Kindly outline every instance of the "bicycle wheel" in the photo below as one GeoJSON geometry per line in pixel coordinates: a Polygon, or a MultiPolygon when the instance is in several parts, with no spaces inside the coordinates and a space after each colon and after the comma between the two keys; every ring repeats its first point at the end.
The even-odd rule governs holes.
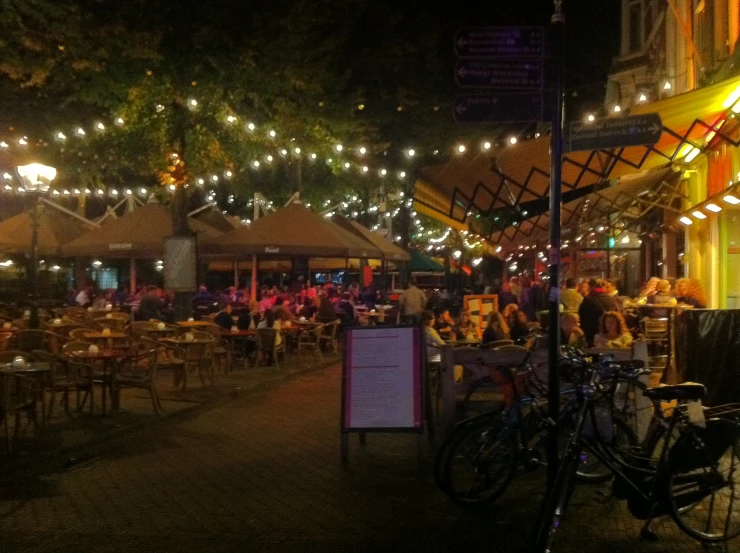
{"type": "Polygon", "coordinates": [[[740,535],[740,424],[726,419],[709,419],[706,427],[683,434],[669,450],[666,478],[666,492],[672,517],[683,531],[701,542],[716,542],[725,541],[740,535]]]}
{"type": "Polygon", "coordinates": [[[500,427],[483,426],[466,428],[458,437],[451,447],[445,466],[443,478],[445,492],[453,502],[468,508],[487,506],[504,492],[513,478],[516,468],[518,448],[515,439],[507,430],[500,427]]]}
{"type": "Polygon", "coordinates": [[[500,413],[505,407],[504,399],[499,386],[495,384],[490,376],[485,376],[474,382],[468,389],[463,400],[461,407],[461,414],[464,419],[483,412],[491,412],[500,413]]]}
{"type": "Polygon", "coordinates": [[[574,447],[562,461],[551,491],[545,495],[536,524],[533,548],[533,553],[550,553],[554,535],[559,526],[568,506],[576,481],[575,475],[578,467],[579,449],[574,447]]]}
{"type": "Polygon", "coordinates": [[[435,455],[435,460],[433,469],[435,483],[444,492],[447,486],[445,472],[448,460],[453,451],[453,446],[459,439],[462,433],[473,427],[488,427],[492,428],[496,426],[500,427],[501,421],[496,414],[487,413],[462,421],[455,427],[454,431],[448,434],[435,455]]]}
{"type": "MultiPolygon", "coordinates": [[[[579,455],[577,469],[577,476],[580,481],[590,483],[599,483],[608,481],[614,476],[609,467],[605,466],[597,456],[584,449],[579,455]]],[[[611,443],[610,450],[615,451],[622,449],[626,449],[638,445],[638,438],[627,423],[616,417],[612,417],[613,433],[613,440],[611,443]]]]}

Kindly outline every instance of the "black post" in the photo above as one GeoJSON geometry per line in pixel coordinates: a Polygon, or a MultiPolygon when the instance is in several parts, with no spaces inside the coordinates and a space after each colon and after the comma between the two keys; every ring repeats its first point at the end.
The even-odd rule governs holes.
{"type": "Polygon", "coordinates": [[[564,92],[564,57],[565,17],[563,11],[562,0],[554,0],[555,11],[551,19],[552,25],[552,56],[555,75],[551,140],[550,224],[549,230],[550,248],[549,254],[550,262],[550,278],[551,290],[549,298],[548,361],[549,370],[548,387],[548,414],[550,422],[547,439],[548,487],[553,485],[558,469],[558,429],[556,422],[559,418],[559,377],[558,368],[560,335],[559,314],[559,275],[561,232],[560,234],[561,182],[563,146],[564,92]]]}
{"type": "Polygon", "coordinates": [[[38,302],[38,296],[39,292],[38,287],[38,240],[39,212],[40,196],[36,192],[33,199],[32,218],[32,227],[30,261],[30,272],[29,276],[30,286],[30,293],[28,298],[30,307],[29,329],[39,329],[38,302]]]}

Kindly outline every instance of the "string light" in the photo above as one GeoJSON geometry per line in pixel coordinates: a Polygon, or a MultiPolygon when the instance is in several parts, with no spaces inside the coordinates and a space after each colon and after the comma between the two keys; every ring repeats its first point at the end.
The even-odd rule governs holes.
{"type": "Polygon", "coordinates": [[[335,147],[335,148],[337,152],[341,152],[343,149],[343,148],[342,144],[337,144],[335,147]]]}
{"type": "Polygon", "coordinates": [[[297,146],[294,150],[294,152],[296,155],[300,155],[301,151],[302,150],[298,147],[297,146]]]}
{"type": "Polygon", "coordinates": [[[359,149],[359,153],[360,155],[364,155],[367,151],[365,147],[360,147],[359,149]]]}
{"type": "Polygon", "coordinates": [[[410,149],[407,151],[407,155],[410,157],[414,157],[416,152],[415,151],[414,149],[410,149]]]}
{"type": "Polygon", "coordinates": [[[466,147],[463,145],[461,144],[457,146],[457,149],[458,153],[463,153],[466,151],[466,147]]]}
{"type": "Polygon", "coordinates": [[[95,126],[96,126],[97,130],[102,131],[104,131],[106,127],[105,126],[102,122],[97,122],[95,126]]]}
{"type": "Polygon", "coordinates": [[[189,107],[192,109],[193,109],[197,108],[198,104],[197,100],[195,99],[190,99],[188,102],[189,107]]]}
{"type": "Polygon", "coordinates": [[[509,142],[511,145],[515,145],[517,143],[518,139],[515,137],[513,136],[509,138],[509,142]]]}
{"type": "Polygon", "coordinates": [[[489,150],[491,147],[491,143],[487,141],[485,142],[484,142],[482,146],[483,150],[489,150]]]}
{"type": "Polygon", "coordinates": [[[254,123],[250,122],[247,125],[247,129],[250,131],[254,131],[256,127],[254,123]]]}
{"type": "Polygon", "coordinates": [[[270,137],[275,138],[277,133],[274,130],[270,130],[268,134],[269,134],[270,137]]]}

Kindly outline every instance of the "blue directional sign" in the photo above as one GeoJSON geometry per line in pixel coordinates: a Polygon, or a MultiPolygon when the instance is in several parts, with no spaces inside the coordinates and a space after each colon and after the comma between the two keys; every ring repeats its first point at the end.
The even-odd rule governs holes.
{"type": "Polygon", "coordinates": [[[542,58],[544,54],[544,29],[540,27],[466,27],[458,30],[454,40],[454,48],[457,55],[461,57],[487,57],[514,56],[537,57],[542,58]]]}
{"type": "Polygon", "coordinates": [[[506,92],[500,94],[478,95],[466,95],[457,97],[454,102],[453,109],[453,115],[456,123],[528,123],[541,120],[543,116],[543,104],[541,92],[523,93],[506,92]]]}
{"type": "Polygon", "coordinates": [[[464,58],[457,61],[455,72],[455,79],[458,85],[465,88],[480,87],[506,89],[541,89],[543,85],[543,62],[539,59],[478,59],[464,58]]]}
{"type": "Polygon", "coordinates": [[[590,122],[571,122],[570,131],[569,150],[574,151],[617,148],[633,146],[654,145],[660,140],[663,130],[661,116],[655,112],[645,114],[622,117],[607,118],[590,122]]]}

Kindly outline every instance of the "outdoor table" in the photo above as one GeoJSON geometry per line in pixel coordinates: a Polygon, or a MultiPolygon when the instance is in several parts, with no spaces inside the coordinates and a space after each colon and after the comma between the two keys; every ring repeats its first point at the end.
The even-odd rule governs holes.
{"type": "Polygon", "coordinates": [[[142,333],[157,339],[165,338],[173,336],[177,336],[183,332],[182,328],[175,328],[171,327],[160,329],[155,326],[150,327],[142,328],[140,330],[142,333]]]}
{"type": "Polygon", "coordinates": [[[220,329],[218,333],[219,337],[229,342],[229,347],[233,356],[236,352],[236,347],[235,347],[237,339],[245,340],[243,351],[243,356],[245,365],[246,367],[247,361],[246,340],[251,340],[255,338],[257,334],[257,330],[240,330],[235,332],[227,329],[220,329]]]}
{"type": "Polygon", "coordinates": [[[213,325],[214,323],[210,321],[181,321],[176,324],[183,327],[190,328],[207,327],[213,325]]]}
{"type": "MultiPolygon", "coordinates": [[[[44,385],[51,375],[51,368],[49,363],[41,362],[27,362],[23,367],[16,367],[11,363],[0,366],[0,372],[13,375],[26,377],[37,381],[39,385],[38,390],[38,397],[34,399],[34,403],[40,400],[42,409],[41,428],[45,427],[46,417],[46,403],[44,389],[44,385]]],[[[38,429],[38,423],[34,419],[34,424],[38,429]]]]}
{"type": "Polygon", "coordinates": [[[481,344],[481,340],[477,339],[478,340],[445,340],[445,343],[450,345],[454,348],[457,347],[479,347],[481,344]]]}
{"type": "Polygon", "coordinates": [[[128,334],[117,331],[111,331],[107,336],[101,331],[90,331],[83,334],[85,338],[95,343],[99,343],[106,344],[108,350],[113,349],[114,340],[128,340],[128,334]]]}
{"type": "MultiPolygon", "coordinates": [[[[70,352],[69,356],[79,359],[88,363],[98,362],[102,370],[102,375],[98,374],[98,380],[102,381],[103,389],[102,405],[103,415],[105,415],[107,402],[106,388],[110,389],[112,401],[112,408],[118,409],[119,405],[119,394],[114,391],[112,386],[114,373],[119,367],[120,362],[129,357],[129,353],[123,350],[113,349],[95,351],[94,353],[86,350],[70,352]]],[[[89,374],[88,377],[91,383],[90,402],[90,411],[92,415],[94,410],[94,406],[92,390],[95,378],[95,374],[89,374]]]]}

